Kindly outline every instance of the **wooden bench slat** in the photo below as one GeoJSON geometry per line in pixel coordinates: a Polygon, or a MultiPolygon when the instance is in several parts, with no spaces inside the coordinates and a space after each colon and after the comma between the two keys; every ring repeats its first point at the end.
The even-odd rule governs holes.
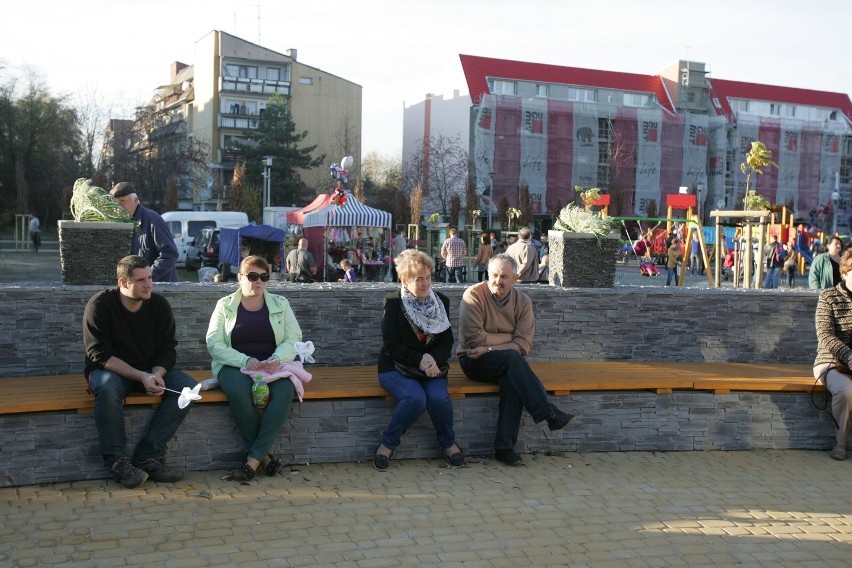
{"type": "MultiPolygon", "coordinates": [[[[530,362],[549,394],[562,395],[584,391],[647,390],[666,395],[676,390],[698,390],[724,394],[734,391],[784,392],[810,392],[814,384],[810,365],[743,363],[667,363],[620,361],[530,362]]],[[[92,412],[95,400],[87,392],[82,373],[53,376],[17,377],[0,379],[0,414],[63,410],[76,410],[80,412],[92,412]]],[[[306,386],[305,400],[361,398],[389,398],[388,393],[379,386],[375,365],[346,367],[308,367],[315,378],[306,386]]],[[[471,395],[496,394],[500,389],[493,383],[472,381],[465,377],[458,364],[451,364],[448,388],[451,398],[458,400],[471,395]]],[[[158,405],[162,398],[139,394],[127,396],[126,405],[158,405]]],[[[223,391],[215,389],[202,392],[202,403],[223,403],[227,401],[223,391]]],[[[198,381],[211,377],[210,370],[185,371],[198,381]]],[[[825,391],[820,384],[815,390],[825,391]]]]}

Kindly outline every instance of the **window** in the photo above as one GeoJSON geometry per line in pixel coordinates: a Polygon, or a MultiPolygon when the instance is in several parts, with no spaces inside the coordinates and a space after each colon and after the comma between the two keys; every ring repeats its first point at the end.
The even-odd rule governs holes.
{"type": "MultiPolygon", "coordinates": [[[[216,228],[216,222],[211,220],[199,220],[197,221],[188,221],[187,224],[188,225],[187,230],[189,237],[195,237],[199,233],[201,229],[209,227],[216,228]]],[[[174,236],[177,238],[179,235],[174,236]]]]}
{"type": "Polygon", "coordinates": [[[252,101],[229,99],[225,99],[224,104],[224,112],[229,114],[252,115],[258,114],[257,109],[257,101],[252,101]]]}
{"type": "Polygon", "coordinates": [[[624,96],[624,105],[637,107],[644,106],[648,106],[650,102],[650,96],[648,95],[625,93],[624,96]]]}
{"type": "Polygon", "coordinates": [[[170,221],[166,223],[174,239],[179,239],[182,235],[182,227],[180,221],[170,221]]]}
{"type": "Polygon", "coordinates": [[[516,95],[516,84],[514,81],[496,80],[489,80],[490,93],[494,94],[511,95],[516,95]]]}
{"type": "Polygon", "coordinates": [[[299,80],[299,84],[306,85],[313,85],[313,78],[311,77],[300,77],[299,80]]]}
{"type": "Polygon", "coordinates": [[[794,105],[787,105],[785,106],[786,116],[791,117],[795,117],[796,115],[796,106],[794,105]]]}
{"type": "Polygon", "coordinates": [[[536,87],[536,96],[539,97],[548,97],[549,93],[549,85],[543,84],[537,84],[536,87]]]}
{"type": "Polygon", "coordinates": [[[231,78],[257,78],[257,67],[231,64],[225,64],[225,76],[231,78]]]}
{"type": "Polygon", "coordinates": [[[597,98],[597,93],[595,90],[576,88],[572,87],[568,89],[568,99],[572,101],[587,102],[596,102],[597,98]]]}
{"type": "Polygon", "coordinates": [[[280,68],[266,68],[266,79],[273,81],[278,81],[280,77],[280,68]]]}
{"type": "Polygon", "coordinates": [[[686,98],[688,103],[694,103],[695,101],[695,92],[690,91],[686,93],[686,98]]]}
{"type": "Polygon", "coordinates": [[[773,115],[780,115],[781,113],[781,109],[783,105],[776,103],[770,103],[770,114],[773,115]]]}

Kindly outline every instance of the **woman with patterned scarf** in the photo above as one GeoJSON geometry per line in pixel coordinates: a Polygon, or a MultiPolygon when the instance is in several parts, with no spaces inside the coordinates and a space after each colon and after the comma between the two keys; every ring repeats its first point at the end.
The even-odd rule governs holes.
{"type": "Polygon", "coordinates": [[[382,324],[383,345],[378,358],[378,376],[380,385],[397,399],[398,403],[374,456],[373,462],[375,469],[383,472],[406,431],[427,409],[435,429],[438,442],[450,465],[456,467],[464,466],[464,456],[456,443],[453,428],[453,409],[447,386],[448,361],[454,341],[449,319],[449,301],[447,297],[432,290],[433,260],[423,252],[407,248],[394,261],[402,288],[385,297],[382,324]]]}

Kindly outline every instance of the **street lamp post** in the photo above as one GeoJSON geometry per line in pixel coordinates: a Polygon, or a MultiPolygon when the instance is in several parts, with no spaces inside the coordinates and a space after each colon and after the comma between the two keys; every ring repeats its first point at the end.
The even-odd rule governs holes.
{"type": "Polygon", "coordinates": [[[698,216],[699,222],[703,225],[703,221],[701,208],[702,206],[702,197],[704,190],[704,183],[698,183],[697,186],[696,214],[698,216]]]}
{"type": "Polygon", "coordinates": [[[489,192],[488,215],[488,226],[489,232],[492,228],[492,213],[494,196],[493,181],[495,173],[492,170],[489,174],[490,181],[489,192]]]}
{"type": "Polygon", "coordinates": [[[264,184],[263,207],[264,209],[271,206],[271,169],[273,160],[273,156],[264,156],[262,162],[264,170],[263,171],[264,184]]]}

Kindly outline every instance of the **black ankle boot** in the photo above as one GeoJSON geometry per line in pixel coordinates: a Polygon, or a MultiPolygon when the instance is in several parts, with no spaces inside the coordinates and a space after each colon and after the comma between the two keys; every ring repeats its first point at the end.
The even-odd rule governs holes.
{"type": "Polygon", "coordinates": [[[574,417],[574,415],[566,413],[560,410],[554,405],[552,408],[551,412],[546,419],[548,426],[551,431],[559,430],[565,427],[574,417]]]}

